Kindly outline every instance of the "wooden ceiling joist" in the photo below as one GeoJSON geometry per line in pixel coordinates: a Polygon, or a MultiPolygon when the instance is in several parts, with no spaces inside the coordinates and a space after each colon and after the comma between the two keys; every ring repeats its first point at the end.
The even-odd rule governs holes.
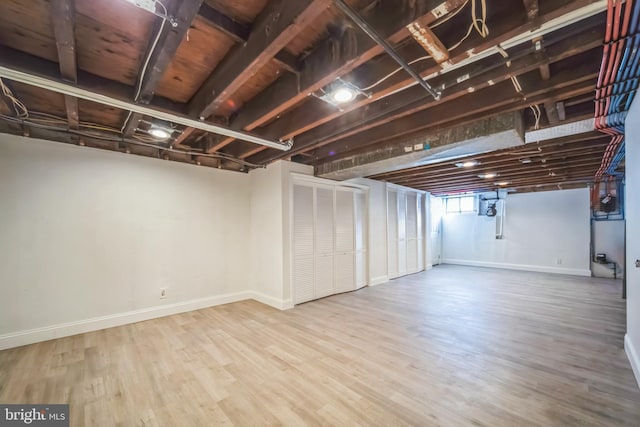
{"type": "Polygon", "coordinates": [[[600,144],[605,136],[598,132],[593,131],[588,133],[568,136],[548,141],[533,143],[501,150],[494,152],[490,152],[466,156],[451,162],[443,162],[424,165],[372,175],[368,177],[374,179],[386,180],[398,176],[405,176],[407,175],[416,176],[450,168],[452,164],[468,160],[480,161],[482,165],[504,162],[514,157],[525,155],[529,156],[549,154],[547,150],[553,150],[554,153],[562,153],[565,149],[560,147],[569,147],[568,150],[573,151],[577,149],[573,144],[578,143],[587,148],[594,144],[600,144]]]}
{"type": "MultiPolygon", "coordinates": [[[[260,134],[288,138],[296,135],[294,150],[291,154],[307,151],[308,144],[311,139],[318,140],[321,135],[327,135],[326,129],[318,129],[315,134],[307,135],[326,123],[326,127],[333,129],[340,128],[340,123],[352,123],[357,122],[349,112],[355,110],[354,115],[370,116],[369,105],[379,100],[390,105],[406,105],[406,100],[398,101],[397,97],[386,99],[390,95],[408,89],[413,99],[409,102],[415,102],[415,91],[411,90],[415,82],[404,77],[391,80],[369,98],[362,100],[344,108],[344,112],[330,109],[319,109],[311,105],[304,105],[276,121],[261,129],[260,134]],[[287,134],[276,135],[287,128],[287,134]],[[341,118],[338,124],[332,122],[337,118],[341,118]]],[[[452,56],[450,60],[453,64],[467,59],[469,51],[479,52],[499,44],[524,31],[537,28],[538,20],[524,23],[514,19],[499,24],[496,28],[492,28],[489,38],[477,40],[472,38],[464,43],[457,54],[452,56]]],[[[591,48],[602,44],[602,20],[598,17],[588,20],[588,25],[592,26],[593,30],[592,34],[583,37],[591,38],[591,48]]],[[[571,2],[545,14],[541,19],[550,20],[566,12],[583,6],[589,2],[580,0],[571,2]]],[[[281,158],[280,153],[268,150],[250,159],[252,162],[263,163],[281,158]]],[[[420,71],[421,75],[426,76],[437,72],[441,69],[437,64],[426,62],[423,66],[419,63],[415,65],[420,71]]],[[[373,72],[372,81],[384,77],[389,71],[373,72]]],[[[433,79],[433,85],[437,87],[442,78],[433,79]]],[[[240,121],[243,111],[237,119],[231,123],[232,127],[240,121]]],[[[579,52],[585,50],[576,43],[574,47],[579,52]]],[[[501,75],[507,77],[510,73],[502,71],[501,75]]]]}
{"type": "Polygon", "coordinates": [[[213,114],[221,104],[225,102],[261,68],[272,59],[295,37],[330,5],[330,0],[302,0],[291,4],[282,0],[272,0],[259,15],[246,42],[234,48],[208,78],[190,102],[188,112],[191,116],[206,118],[213,114]]]}
{"type": "MultiPolygon", "coordinates": [[[[270,87],[245,105],[239,113],[231,122],[231,126],[235,129],[253,130],[304,100],[310,93],[318,91],[349,71],[383,53],[383,49],[363,33],[348,28],[338,39],[331,39],[310,54],[305,60],[306,65],[299,76],[283,76],[270,87]]],[[[403,0],[399,2],[385,1],[365,15],[365,19],[384,37],[391,43],[396,43],[409,36],[406,26],[420,18],[426,25],[435,21],[440,15],[439,10],[453,10],[463,5],[465,0],[432,0],[416,3],[409,0],[403,0]],[[415,7],[410,7],[412,2],[415,7]]],[[[234,140],[227,140],[225,145],[234,140]]]]}
{"type": "MultiPolygon", "coordinates": [[[[208,24],[222,32],[237,43],[243,44],[247,42],[251,31],[251,26],[242,23],[237,21],[206,3],[202,3],[199,12],[199,16],[205,20],[208,24]]],[[[285,50],[282,50],[275,55],[274,60],[289,72],[296,73],[301,70],[296,57],[285,50]]]]}
{"type": "MultiPolygon", "coordinates": [[[[170,11],[170,15],[174,17],[178,24],[175,28],[166,20],[163,26],[160,22],[154,29],[154,35],[162,28],[162,32],[159,36],[157,44],[152,41],[147,48],[147,52],[144,57],[149,59],[148,64],[142,63],[139,71],[134,98],[136,102],[148,103],[152,98],[163,76],[170,64],[199,11],[204,0],[186,0],[173,2],[174,6],[170,11]]],[[[135,132],[143,115],[133,112],[126,122],[123,131],[124,136],[129,137],[135,132]]]]}
{"type": "Polygon", "coordinates": [[[594,90],[597,71],[573,68],[559,73],[548,81],[541,81],[535,72],[527,75],[520,79],[526,89],[526,99],[514,91],[510,81],[506,81],[449,102],[442,103],[430,108],[358,134],[348,138],[323,146],[305,163],[314,163],[323,159],[339,158],[335,155],[351,155],[356,150],[367,150],[373,145],[392,140],[402,145],[404,138],[411,140],[414,134],[425,133],[434,129],[450,127],[507,112],[520,110],[532,104],[588,93],[594,90]],[[492,103],[486,103],[489,98],[492,103]]]}
{"type": "MultiPolygon", "coordinates": [[[[51,80],[66,81],[60,78],[59,64],[49,60],[41,58],[4,46],[0,46],[0,65],[34,75],[45,77],[51,80]]],[[[132,101],[133,87],[92,74],[82,70],[78,70],[78,85],[98,94],[103,94],[113,97],[132,101]]],[[[185,109],[185,105],[163,97],[156,96],[150,103],[150,105],[170,111],[181,112],[185,109]]]]}
{"type": "MultiPolygon", "coordinates": [[[[380,126],[409,115],[452,100],[469,95],[470,91],[476,92],[509,79],[511,75],[521,75],[537,68],[541,59],[534,53],[521,58],[513,60],[509,68],[498,62],[499,66],[492,69],[484,63],[471,65],[463,68],[449,75],[445,75],[434,80],[435,85],[448,84],[462,80],[462,82],[451,86],[444,91],[442,100],[438,102],[427,99],[411,90],[407,90],[391,96],[380,102],[372,104],[366,109],[361,109],[348,113],[329,123],[319,126],[297,138],[292,154],[298,153],[348,137],[375,127],[380,126]],[[463,80],[466,76],[473,76],[467,80],[463,80]],[[486,72],[487,67],[491,70],[486,72]]],[[[545,61],[556,62],[594,48],[601,44],[601,36],[598,31],[591,31],[578,37],[567,39],[551,47],[545,61]]],[[[253,159],[259,161],[267,159],[253,159]]]]}
{"type": "MultiPolygon", "coordinates": [[[[50,4],[51,16],[55,38],[61,77],[65,80],[72,83],[77,83],[78,79],[77,72],[77,61],[75,29],[75,0],[51,0],[50,4]]],[[[78,129],[79,125],[78,99],[74,97],[67,95],[65,97],[65,104],[68,124],[71,129],[78,129]]]]}

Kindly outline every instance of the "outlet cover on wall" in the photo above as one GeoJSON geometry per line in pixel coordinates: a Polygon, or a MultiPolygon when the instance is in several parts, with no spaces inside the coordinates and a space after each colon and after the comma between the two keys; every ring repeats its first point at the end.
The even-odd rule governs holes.
{"type": "Polygon", "coordinates": [[[562,258],[558,257],[555,260],[556,265],[561,265],[562,263],[562,258]]]}
{"type": "Polygon", "coordinates": [[[166,298],[167,296],[167,288],[160,288],[160,294],[159,298],[162,299],[166,298]]]}

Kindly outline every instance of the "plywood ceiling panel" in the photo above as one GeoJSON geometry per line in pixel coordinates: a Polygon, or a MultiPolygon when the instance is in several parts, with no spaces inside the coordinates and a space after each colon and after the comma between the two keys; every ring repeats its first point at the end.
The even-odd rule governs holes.
{"type": "Polygon", "coordinates": [[[268,2],[268,0],[205,0],[205,2],[214,8],[224,13],[238,21],[247,24],[252,23],[268,2]]]}
{"type": "Polygon", "coordinates": [[[188,102],[208,76],[212,72],[234,44],[233,40],[221,32],[207,24],[206,20],[197,17],[180,46],[175,56],[158,87],[156,94],[182,102],[188,102]]]}
{"type": "Polygon", "coordinates": [[[131,85],[135,84],[139,67],[153,33],[155,23],[160,19],[151,14],[122,1],[100,2],[89,0],[82,0],[77,2],[76,33],[78,62],[79,68],[99,76],[126,84],[131,85]]]}
{"type": "Polygon", "coordinates": [[[36,56],[57,62],[57,53],[55,39],[47,1],[41,0],[24,1],[20,0],[1,0],[0,5],[0,42],[6,46],[29,53],[36,56]]]}
{"type": "Polygon", "coordinates": [[[234,94],[232,98],[225,102],[217,112],[215,115],[228,116],[239,109],[246,101],[252,98],[266,88],[278,78],[282,74],[283,70],[281,66],[276,61],[272,60],[264,67],[255,73],[250,82],[244,86],[234,94]]]}

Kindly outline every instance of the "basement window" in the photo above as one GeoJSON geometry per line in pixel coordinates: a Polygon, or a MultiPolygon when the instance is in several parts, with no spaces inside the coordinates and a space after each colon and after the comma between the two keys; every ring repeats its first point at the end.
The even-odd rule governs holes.
{"type": "Polygon", "coordinates": [[[449,214],[475,213],[477,212],[476,197],[472,195],[473,196],[468,196],[450,197],[446,199],[446,213],[449,214]]]}

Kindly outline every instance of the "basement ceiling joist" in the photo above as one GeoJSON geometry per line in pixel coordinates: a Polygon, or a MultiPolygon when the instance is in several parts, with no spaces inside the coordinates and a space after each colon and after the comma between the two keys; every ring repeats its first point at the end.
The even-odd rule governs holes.
{"type": "MultiPolygon", "coordinates": [[[[270,140],[295,138],[292,152],[282,153],[243,141],[178,127],[170,142],[156,141],[156,148],[134,150],[123,141],[133,137],[153,142],[147,133],[151,118],[108,107],[14,82],[5,81],[31,112],[59,115],[59,129],[50,130],[46,137],[56,140],[154,156],[163,151],[172,160],[240,170],[261,166],[284,157],[325,169],[339,167],[339,163],[405,141],[418,140],[428,134],[514,111],[521,111],[527,129],[555,125],[586,116],[592,109],[593,90],[599,65],[605,24],[605,0],[526,0],[510,2],[485,0],[487,16],[481,16],[489,31],[482,35],[473,29],[464,37],[471,24],[471,5],[476,3],[480,15],[480,0],[353,0],[347,1],[418,72],[444,93],[441,101],[431,100],[389,56],[328,0],[165,0],[163,4],[178,26],[162,25],[161,19],[125,0],[34,0],[30,2],[7,0],[0,2],[0,54],[4,62],[119,97],[131,102],[145,103],[196,119],[201,117],[230,128],[252,132],[270,140]],[[365,90],[355,101],[337,106],[318,99],[339,78],[365,90]],[[434,61],[407,28],[422,28],[449,59],[434,61]],[[94,139],[65,136],[66,131],[86,132],[87,126],[113,128],[114,141],[99,144],[94,139]],[[197,153],[212,153],[234,161],[196,160],[197,153]],[[543,117],[533,114],[529,108],[537,106],[543,117]],[[523,90],[516,90],[512,77],[523,90]]],[[[0,131],[29,134],[29,123],[5,124],[0,131]]],[[[0,98],[0,115],[15,116],[16,112],[7,96],[0,98]]]]}

